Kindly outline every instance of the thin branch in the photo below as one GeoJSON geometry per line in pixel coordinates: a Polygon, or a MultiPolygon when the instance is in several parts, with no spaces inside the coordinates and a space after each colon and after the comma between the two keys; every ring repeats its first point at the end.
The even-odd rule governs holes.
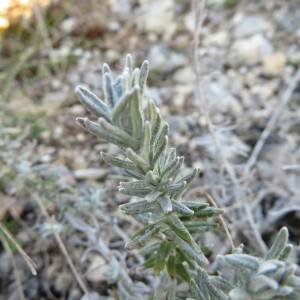
{"type": "Polygon", "coordinates": [[[91,299],[88,290],[80,276],[76,269],[76,268],[72,261],[64,244],[51,219],[51,218],[46,210],[43,205],[41,201],[37,195],[35,195],[34,198],[37,203],[50,226],[53,232],[55,238],[58,244],[61,251],[65,257],[68,264],[70,268],[80,287],[88,299],[91,299]]]}
{"type": "Polygon", "coordinates": [[[283,170],[287,171],[300,170],[300,165],[285,165],[281,168],[283,168],[283,170]]]}
{"type": "MultiPolygon", "coordinates": [[[[193,10],[196,15],[196,27],[194,33],[194,49],[193,53],[194,61],[194,68],[196,76],[196,80],[197,84],[196,93],[197,98],[200,100],[201,108],[202,113],[205,119],[210,133],[223,165],[225,168],[230,178],[234,185],[235,197],[236,201],[240,202],[242,207],[246,214],[249,224],[260,247],[262,252],[265,253],[267,252],[267,248],[261,236],[254,219],[251,211],[247,202],[243,200],[245,194],[236,176],[235,170],[232,167],[225,156],[220,143],[218,137],[215,132],[214,127],[211,121],[208,110],[203,87],[203,81],[201,75],[201,60],[198,56],[198,51],[200,43],[200,35],[205,17],[205,0],[193,0],[193,10]]],[[[239,213],[242,215],[242,212],[239,213]]]]}
{"type": "MultiPolygon", "coordinates": [[[[221,215],[219,215],[219,217],[223,226],[227,236],[232,249],[232,253],[234,251],[236,247],[235,246],[230,232],[226,222],[223,216],[221,215]]],[[[211,196],[207,193],[205,194],[209,200],[213,205],[214,207],[218,208],[217,204],[216,203],[211,196]]]]}
{"type": "Polygon", "coordinates": [[[296,88],[298,83],[300,80],[300,68],[299,68],[292,79],[288,87],[283,95],[278,107],[274,112],[270,118],[265,128],[255,146],[247,163],[245,167],[245,174],[248,174],[249,172],[255,164],[258,158],[258,157],[262,150],[267,139],[274,128],[280,116],[287,105],[291,99],[292,96],[296,88]]]}
{"type": "MultiPolygon", "coordinates": [[[[24,290],[23,289],[21,281],[20,276],[16,263],[15,259],[10,246],[7,241],[3,237],[3,244],[5,249],[8,253],[12,260],[14,272],[15,273],[16,281],[18,289],[18,293],[19,293],[20,300],[25,300],[24,290]]],[[[0,235],[1,236],[3,236],[3,234],[0,235]]]]}
{"type": "Polygon", "coordinates": [[[34,276],[37,275],[36,267],[37,269],[37,267],[33,260],[28,256],[19,244],[6,228],[2,223],[1,221],[0,223],[0,232],[2,231],[4,236],[9,240],[12,242],[24,259],[29,267],[31,271],[34,276]]]}

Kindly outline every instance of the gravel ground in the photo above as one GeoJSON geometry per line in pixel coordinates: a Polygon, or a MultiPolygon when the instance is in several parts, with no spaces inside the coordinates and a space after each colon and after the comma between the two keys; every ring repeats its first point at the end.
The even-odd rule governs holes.
{"type": "MultiPolygon", "coordinates": [[[[42,200],[85,286],[94,293],[94,299],[118,299],[121,294],[133,299],[146,299],[156,285],[154,275],[136,268],[144,258],[136,253],[124,253],[123,246],[133,230],[139,226],[118,212],[117,205],[129,200],[116,192],[118,179],[122,174],[102,161],[99,154],[100,150],[116,153],[116,149],[83,132],[75,123],[75,117],[88,114],[75,98],[74,88],[79,84],[89,87],[96,95],[102,96],[101,68],[104,62],[108,63],[116,74],[121,70],[126,53],[131,53],[137,65],[145,59],[150,61],[150,71],[147,95],[155,100],[170,128],[170,145],[177,147],[179,154],[185,156],[185,168],[200,167],[202,172],[185,198],[204,197],[205,193],[212,195],[218,206],[225,209],[225,217],[236,245],[243,243],[251,253],[263,253],[280,227],[289,227],[291,241],[295,246],[293,260],[299,263],[300,179],[300,88],[299,84],[300,50],[300,4],[298,0],[245,1],[207,0],[206,15],[199,39],[199,49],[193,50],[196,16],[189,1],[159,0],[75,1],[55,1],[44,9],[36,9],[32,18],[12,25],[2,39],[2,57],[0,65],[2,122],[0,167],[7,171],[0,172],[0,220],[9,228],[25,250],[37,264],[38,276],[32,277],[21,256],[13,251],[19,275],[19,283],[9,251],[0,243],[0,299],[20,299],[20,285],[26,299],[85,299],[82,291],[57,243],[47,222],[39,209],[36,198],[42,200]],[[198,98],[200,84],[195,75],[195,55],[198,59],[205,98],[198,98]],[[45,169],[41,172],[33,168],[42,164],[45,169]],[[28,44],[31,39],[37,44],[28,44]]],[[[221,230],[215,234],[206,234],[200,239],[212,248],[210,256],[211,260],[219,253],[229,253],[230,246],[221,230]]]]}

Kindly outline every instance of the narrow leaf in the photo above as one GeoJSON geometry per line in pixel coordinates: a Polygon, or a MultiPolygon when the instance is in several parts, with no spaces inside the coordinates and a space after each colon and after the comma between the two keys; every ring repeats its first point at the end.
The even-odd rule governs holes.
{"type": "Polygon", "coordinates": [[[136,172],[140,172],[139,171],[135,165],[132,162],[120,159],[112,156],[104,152],[101,152],[101,155],[102,157],[107,163],[122,169],[129,170],[136,172]]]}
{"type": "Polygon", "coordinates": [[[164,196],[160,198],[159,197],[159,202],[164,213],[166,214],[172,211],[172,203],[169,197],[168,196],[164,196]]]}
{"type": "Polygon", "coordinates": [[[172,214],[167,216],[167,223],[178,237],[179,237],[188,243],[192,243],[193,240],[187,229],[185,227],[181,221],[175,214],[172,214]]]}
{"type": "Polygon", "coordinates": [[[190,209],[185,205],[184,204],[177,201],[173,199],[171,200],[172,202],[173,210],[177,213],[183,216],[192,216],[194,213],[194,211],[190,209]]]}
{"type": "Polygon", "coordinates": [[[280,257],[284,250],[287,244],[288,240],[288,231],[286,227],[283,227],[279,232],[272,246],[266,255],[265,259],[268,260],[273,259],[277,259],[280,257]]]}
{"type": "Polygon", "coordinates": [[[88,90],[82,87],[78,86],[75,90],[76,93],[78,97],[82,104],[83,104],[87,107],[89,111],[96,115],[97,117],[101,117],[105,118],[108,122],[111,122],[111,113],[107,105],[94,94],[88,90]]]}
{"type": "Polygon", "coordinates": [[[121,129],[111,124],[104,119],[102,118],[98,120],[101,126],[112,134],[119,138],[123,142],[129,145],[130,145],[131,148],[136,151],[138,150],[139,146],[138,142],[131,136],[121,129]]]}
{"type": "Polygon", "coordinates": [[[157,275],[164,269],[168,258],[172,247],[172,243],[166,241],[162,241],[157,251],[155,256],[154,271],[157,275]]]}
{"type": "Polygon", "coordinates": [[[134,202],[123,204],[119,206],[122,211],[128,214],[133,215],[143,213],[150,212],[158,208],[159,207],[157,203],[149,203],[149,202],[145,200],[141,200],[143,201],[134,202]]]}
{"type": "Polygon", "coordinates": [[[129,159],[140,169],[146,174],[150,169],[150,167],[148,163],[140,156],[134,152],[131,148],[128,148],[126,152],[129,159]]]}
{"type": "Polygon", "coordinates": [[[142,65],[140,71],[139,80],[139,84],[141,92],[141,94],[143,94],[145,86],[145,82],[146,83],[149,71],[149,62],[146,60],[145,60],[142,65]]]}

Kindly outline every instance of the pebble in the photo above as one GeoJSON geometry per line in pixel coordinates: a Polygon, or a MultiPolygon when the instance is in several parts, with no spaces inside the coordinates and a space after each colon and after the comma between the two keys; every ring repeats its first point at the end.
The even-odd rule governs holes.
{"type": "Polygon", "coordinates": [[[259,33],[248,38],[236,40],[233,44],[229,52],[228,63],[232,66],[236,67],[245,65],[250,66],[254,65],[258,63],[265,57],[273,52],[273,47],[269,40],[264,37],[261,33],[259,33]]]}
{"type": "Polygon", "coordinates": [[[263,75],[270,77],[275,77],[281,75],[284,69],[286,62],[286,56],[281,52],[275,52],[265,57],[262,61],[262,71],[263,75]]]}
{"type": "Polygon", "coordinates": [[[74,171],[74,175],[77,180],[89,179],[100,180],[98,179],[103,179],[108,173],[106,169],[99,169],[93,168],[89,168],[87,169],[79,169],[74,171]]]}
{"type": "Polygon", "coordinates": [[[261,17],[257,15],[251,15],[243,17],[234,25],[233,32],[233,37],[237,39],[248,37],[258,33],[265,32],[268,28],[269,26],[267,22],[261,17]]]}
{"type": "Polygon", "coordinates": [[[71,274],[67,273],[62,273],[57,275],[54,285],[56,291],[60,292],[61,294],[65,294],[69,289],[73,281],[73,277],[71,274]]]}
{"type": "Polygon", "coordinates": [[[176,29],[176,23],[174,20],[175,4],[173,0],[163,0],[165,1],[157,0],[150,1],[142,1],[141,6],[141,11],[138,18],[137,22],[138,30],[149,33],[162,34],[166,39],[170,39],[174,33],[176,29]]]}
{"type": "Polygon", "coordinates": [[[227,113],[231,112],[235,115],[237,115],[242,112],[242,107],[240,103],[231,93],[216,82],[211,82],[209,85],[208,83],[204,89],[206,99],[209,106],[210,111],[214,113],[220,112],[223,113],[227,113]]]}
{"type": "Polygon", "coordinates": [[[173,77],[176,82],[183,84],[187,84],[195,82],[196,77],[193,68],[190,66],[186,66],[176,71],[173,77]]]}
{"type": "Polygon", "coordinates": [[[158,70],[164,72],[168,72],[166,73],[173,71],[178,68],[184,66],[188,64],[188,60],[186,56],[185,55],[181,53],[177,53],[168,48],[165,45],[159,44],[151,47],[149,53],[148,52],[148,57],[150,64],[152,70],[158,70]]]}

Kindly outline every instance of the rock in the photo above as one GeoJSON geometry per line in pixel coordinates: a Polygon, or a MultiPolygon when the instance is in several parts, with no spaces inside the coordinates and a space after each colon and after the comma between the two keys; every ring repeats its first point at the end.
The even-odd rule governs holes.
{"type": "Polygon", "coordinates": [[[88,72],[84,74],[83,78],[83,82],[87,85],[93,89],[100,88],[100,87],[102,83],[100,77],[100,75],[94,72],[88,72]]]}
{"type": "Polygon", "coordinates": [[[250,66],[254,65],[258,63],[265,57],[273,52],[273,47],[269,40],[266,39],[263,35],[259,33],[249,38],[241,39],[234,42],[230,50],[228,59],[228,63],[232,66],[236,67],[245,65],[250,66]]]}
{"type": "Polygon", "coordinates": [[[174,20],[175,4],[173,0],[165,0],[163,1],[159,0],[155,0],[149,1],[145,0],[141,2],[141,11],[137,20],[137,25],[139,30],[144,32],[158,34],[162,34],[166,39],[170,39],[176,29],[176,23],[174,20]]]}
{"type": "Polygon", "coordinates": [[[231,94],[218,83],[216,82],[212,82],[209,84],[204,88],[206,100],[208,104],[210,111],[214,113],[219,113],[217,112],[226,113],[230,112],[234,114],[232,115],[237,115],[241,113],[242,111],[242,107],[239,101],[231,94]]]}
{"type": "Polygon", "coordinates": [[[233,37],[237,39],[248,37],[255,34],[259,33],[264,32],[268,29],[269,25],[262,17],[255,15],[251,15],[243,17],[234,25],[233,32],[233,37]]]}
{"type": "Polygon", "coordinates": [[[226,31],[219,31],[217,32],[212,34],[210,33],[205,37],[204,42],[204,46],[212,46],[225,47],[229,45],[230,41],[230,36],[228,32],[226,31]]]}
{"type": "Polygon", "coordinates": [[[186,117],[179,115],[173,115],[169,117],[168,122],[168,123],[170,127],[170,134],[177,133],[185,134],[194,132],[197,126],[196,121],[190,116],[186,116],[186,117]]]}
{"type": "Polygon", "coordinates": [[[184,21],[184,22],[186,29],[192,33],[196,32],[195,31],[195,27],[196,23],[195,18],[195,13],[192,11],[191,11],[185,16],[184,21]]]}
{"type": "Polygon", "coordinates": [[[73,281],[73,276],[69,273],[62,273],[57,276],[54,284],[55,290],[59,292],[61,294],[65,294],[69,289],[69,288],[73,281]]]}
{"type": "Polygon", "coordinates": [[[64,33],[69,34],[73,32],[76,27],[77,24],[76,19],[77,18],[71,17],[66,19],[61,23],[60,27],[64,33]]]}
{"type": "Polygon", "coordinates": [[[286,62],[286,56],[281,52],[275,52],[265,57],[262,61],[262,67],[263,67],[262,71],[263,75],[271,77],[275,77],[281,75],[284,69],[286,62]]]}
{"type": "Polygon", "coordinates": [[[91,258],[91,262],[89,267],[86,273],[86,277],[89,281],[96,282],[107,281],[107,276],[104,274],[110,270],[110,267],[102,256],[96,255],[91,258]]]}
{"type": "Polygon", "coordinates": [[[98,180],[103,178],[108,174],[106,169],[100,169],[91,168],[87,169],[79,169],[74,171],[74,175],[77,180],[90,179],[96,179],[98,180]]]}
{"type": "Polygon", "coordinates": [[[51,92],[46,94],[42,101],[42,104],[48,112],[52,112],[56,110],[57,108],[62,106],[65,104],[69,97],[71,92],[69,86],[65,85],[58,91],[51,92]]]}
{"type": "MultiPolygon", "coordinates": [[[[215,131],[215,133],[221,146],[222,151],[226,158],[231,159],[238,157],[238,156],[247,157],[250,150],[250,147],[246,144],[237,136],[233,132],[226,130],[228,131],[215,131]]],[[[190,143],[191,149],[194,150],[198,147],[202,147],[206,149],[212,156],[216,157],[218,154],[218,150],[215,145],[214,141],[211,134],[204,134],[199,137],[193,138],[190,143]]]]}
{"type": "Polygon", "coordinates": [[[185,84],[183,85],[178,85],[174,87],[174,94],[172,98],[172,102],[177,106],[175,107],[183,107],[185,106],[188,99],[192,97],[192,94],[194,90],[194,85],[192,84],[189,85],[185,84]]]}
{"type": "Polygon", "coordinates": [[[159,44],[160,45],[156,45],[152,46],[148,54],[148,57],[150,64],[152,70],[157,70],[169,73],[180,67],[184,66],[184,65],[188,64],[188,60],[187,57],[180,53],[173,52],[172,50],[163,45],[159,44]]]}
{"type": "Polygon", "coordinates": [[[176,71],[173,77],[176,82],[183,84],[189,84],[195,82],[196,77],[193,69],[191,66],[187,66],[185,67],[180,69],[176,71]]]}

